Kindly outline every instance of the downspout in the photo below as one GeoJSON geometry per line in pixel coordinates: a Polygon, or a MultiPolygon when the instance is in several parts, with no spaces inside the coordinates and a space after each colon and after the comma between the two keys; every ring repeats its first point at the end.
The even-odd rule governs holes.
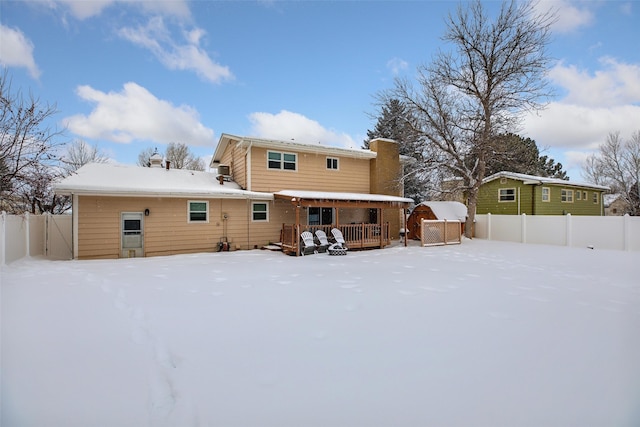
{"type": "Polygon", "coordinates": [[[79,221],[78,217],[79,211],[79,196],[71,192],[72,200],[72,259],[78,259],[78,233],[79,221]]]}
{"type": "Polygon", "coordinates": [[[518,215],[522,214],[521,213],[521,205],[520,190],[520,186],[518,186],[517,189],[517,207],[518,215]]]}
{"type": "Polygon", "coordinates": [[[252,179],[251,174],[252,166],[251,168],[252,161],[251,156],[252,140],[250,140],[249,145],[245,154],[245,158],[246,178],[247,183],[246,187],[248,191],[252,191],[252,179]]]}

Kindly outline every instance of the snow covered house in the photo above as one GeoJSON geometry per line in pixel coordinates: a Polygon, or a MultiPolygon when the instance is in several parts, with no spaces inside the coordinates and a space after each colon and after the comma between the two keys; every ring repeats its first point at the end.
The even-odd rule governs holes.
{"type": "Polygon", "coordinates": [[[600,216],[604,215],[603,195],[609,188],[604,186],[568,181],[559,179],[508,172],[499,172],[484,179],[479,191],[476,210],[476,214],[533,215],[564,215],[569,213],[573,215],[587,215],[600,216]]]}
{"type": "Polygon", "coordinates": [[[286,252],[299,254],[299,236],[302,231],[329,230],[334,227],[341,229],[350,248],[384,247],[399,235],[399,229],[405,222],[404,211],[413,200],[402,197],[401,171],[402,165],[395,141],[380,139],[371,141],[370,150],[350,149],[283,141],[241,137],[222,134],[210,164],[218,173],[163,168],[155,158],[150,168],[107,164],[88,164],[55,185],[57,194],[71,195],[73,200],[73,238],[74,258],[110,258],[164,255],[225,250],[252,249],[279,241],[286,252]]]}

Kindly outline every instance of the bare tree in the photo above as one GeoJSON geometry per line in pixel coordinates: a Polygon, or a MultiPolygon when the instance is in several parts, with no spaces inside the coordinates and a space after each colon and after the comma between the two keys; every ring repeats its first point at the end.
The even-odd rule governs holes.
{"type": "Polygon", "coordinates": [[[471,238],[479,188],[485,176],[487,162],[493,154],[491,150],[493,138],[500,134],[515,131],[524,112],[543,108],[542,101],[549,95],[545,76],[550,60],[546,52],[554,17],[551,13],[538,14],[530,1],[511,1],[503,3],[496,18],[492,19],[480,0],[458,6],[455,14],[450,14],[446,20],[447,29],[442,39],[454,47],[451,52],[439,52],[430,64],[418,68],[417,88],[407,80],[397,79],[394,88],[381,96],[399,99],[409,109],[412,125],[425,140],[424,155],[437,163],[443,177],[455,178],[467,195],[468,215],[465,234],[471,238]]]}
{"type": "Polygon", "coordinates": [[[183,143],[170,143],[167,148],[165,155],[166,160],[171,162],[171,166],[180,169],[184,169],[204,171],[205,166],[203,161],[192,153],[187,145],[183,143]]]}
{"type": "Polygon", "coordinates": [[[58,159],[55,154],[58,146],[63,144],[55,139],[61,134],[46,126],[45,122],[57,112],[56,107],[48,104],[43,104],[31,95],[25,99],[20,92],[12,92],[11,83],[4,71],[0,80],[0,209],[19,214],[28,211],[35,213],[53,210],[56,203],[50,187],[51,180],[57,176],[56,166],[58,159]]]}
{"type": "MultiPolygon", "coordinates": [[[[191,151],[187,145],[183,143],[170,143],[167,147],[164,157],[165,161],[169,161],[172,168],[181,169],[185,169],[201,171],[205,170],[205,163],[193,153],[191,151]]],[[[152,155],[158,152],[157,149],[149,148],[145,148],[138,156],[138,166],[149,167],[150,165],[149,159],[152,155]]]]}
{"type": "Polygon", "coordinates": [[[105,163],[108,161],[108,157],[99,151],[97,145],[91,146],[84,141],[79,139],[68,147],[66,153],[62,156],[61,161],[62,167],[66,173],[68,175],[74,172],[86,164],[91,163],[105,163]]]}
{"type": "Polygon", "coordinates": [[[582,177],[596,184],[609,186],[614,193],[618,193],[624,199],[628,206],[628,214],[635,216],[640,215],[640,129],[632,134],[630,139],[624,141],[621,137],[619,132],[613,132],[608,135],[607,139],[596,154],[590,156],[583,167],[582,177]]]}
{"type": "Polygon", "coordinates": [[[157,152],[157,148],[153,148],[149,147],[150,148],[146,148],[139,153],[138,158],[138,163],[137,161],[138,166],[146,167],[150,167],[150,160],[151,156],[157,152]]]}

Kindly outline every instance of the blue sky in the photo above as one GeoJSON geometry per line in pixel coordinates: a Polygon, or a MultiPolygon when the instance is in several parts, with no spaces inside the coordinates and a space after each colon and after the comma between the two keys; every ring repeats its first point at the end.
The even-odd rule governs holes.
{"type": "MultiPolygon", "coordinates": [[[[143,148],[158,147],[161,151],[170,142],[184,142],[208,162],[221,133],[282,139],[358,148],[375,122],[375,93],[393,86],[395,76],[414,77],[417,65],[428,63],[441,42],[446,14],[455,9],[458,1],[173,1],[163,2],[141,1],[1,0],[0,5],[0,64],[10,72],[12,88],[58,106],[52,125],[65,129],[66,140],[81,139],[97,147],[116,162],[134,164],[143,148]]],[[[549,51],[555,60],[549,75],[556,94],[545,111],[525,118],[520,134],[531,138],[553,158],[563,163],[573,181],[580,181],[580,163],[614,130],[626,139],[640,127],[640,1],[582,1],[556,0],[538,3],[541,10],[554,6],[558,14],[549,51]]],[[[495,10],[500,3],[489,0],[488,6],[495,10]]]]}

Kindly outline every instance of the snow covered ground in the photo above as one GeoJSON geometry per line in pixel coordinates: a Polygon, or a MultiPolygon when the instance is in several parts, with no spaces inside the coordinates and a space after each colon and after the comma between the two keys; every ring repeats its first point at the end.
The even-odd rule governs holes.
{"type": "Polygon", "coordinates": [[[640,426],[640,253],[594,250],[473,240],[449,247],[396,247],[332,257],[322,254],[298,258],[261,250],[112,261],[72,261],[22,260],[3,267],[1,289],[2,351],[2,426],[111,426],[351,426],[640,426]]]}

